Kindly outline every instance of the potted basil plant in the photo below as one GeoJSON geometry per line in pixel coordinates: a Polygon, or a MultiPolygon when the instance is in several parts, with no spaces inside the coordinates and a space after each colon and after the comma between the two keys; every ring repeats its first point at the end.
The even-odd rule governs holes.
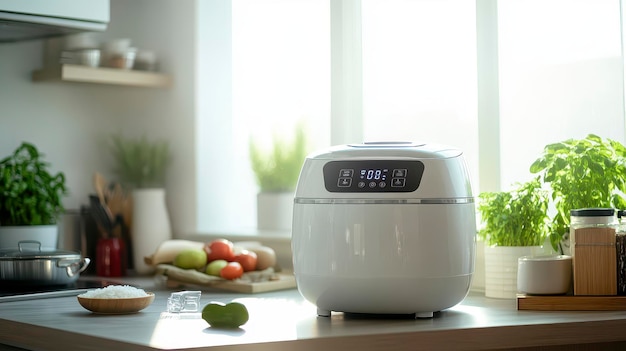
{"type": "Polygon", "coordinates": [[[17,248],[19,240],[37,240],[43,248],[56,248],[58,239],[57,221],[64,210],[62,199],[68,192],[64,173],[60,172],[53,174],[50,170],[50,164],[43,160],[44,155],[31,143],[23,142],[13,153],[0,161],[0,247],[7,248],[17,248]]]}
{"type": "Polygon", "coordinates": [[[486,297],[505,298],[515,298],[517,291],[517,261],[519,257],[544,252],[542,246],[547,236],[549,218],[547,212],[549,202],[547,192],[543,188],[538,177],[524,183],[518,183],[511,191],[491,192],[486,192],[479,194],[478,210],[483,224],[477,235],[485,242],[485,293],[486,297]]]}
{"type": "Polygon", "coordinates": [[[304,128],[300,125],[296,129],[293,139],[289,141],[285,141],[275,136],[271,150],[263,150],[259,144],[251,139],[249,149],[251,165],[259,187],[259,192],[257,196],[257,227],[261,230],[291,230],[293,206],[293,198],[299,175],[307,153],[307,142],[304,128]]]}
{"type": "Polygon", "coordinates": [[[550,197],[553,201],[556,210],[550,225],[550,239],[555,250],[561,253],[569,254],[569,236],[570,210],[582,208],[607,208],[626,209],[626,199],[624,195],[626,188],[626,146],[614,140],[604,139],[592,133],[582,139],[571,139],[545,146],[543,153],[530,167],[531,173],[539,174],[543,182],[550,187],[550,197]]]}

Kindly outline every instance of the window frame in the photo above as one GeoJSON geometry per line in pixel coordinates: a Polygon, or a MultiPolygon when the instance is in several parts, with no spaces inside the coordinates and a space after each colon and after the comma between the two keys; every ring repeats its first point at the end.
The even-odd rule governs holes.
{"type": "MultiPolygon", "coordinates": [[[[196,66],[199,77],[211,77],[207,79],[196,79],[196,174],[195,183],[197,187],[196,228],[200,228],[228,214],[226,209],[236,207],[236,200],[229,193],[227,187],[212,186],[210,181],[214,171],[202,165],[227,165],[236,157],[228,147],[233,141],[231,120],[224,117],[232,115],[232,77],[231,50],[232,0],[215,2],[197,1],[198,53],[196,66]],[[212,200],[202,199],[219,199],[220,203],[211,205],[212,200]]],[[[363,140],[363,96],[361,26],[361,0],[329,0],[331,25],[331,145],[343,144],[363,140]]],[[[501,191],[499,77],[498,28],[498,0],[476,0],[477,79],[478,157],[478,184],[474,184],[475,197],[482,191],[501,191]]],[[[623,20],[626,11],[623,5],[625,0],[619,0],[623,20]]],[[[230,233],[232,228],[216,228],[217,232],[230,233]]],[[[622,35],[622,60],[624,60],[624,35],[622,35]]],[[[254,231],[246,234],[255,235],[254,231]]],[[[622,20],[622,34],[624,29],[622,20]]]]}

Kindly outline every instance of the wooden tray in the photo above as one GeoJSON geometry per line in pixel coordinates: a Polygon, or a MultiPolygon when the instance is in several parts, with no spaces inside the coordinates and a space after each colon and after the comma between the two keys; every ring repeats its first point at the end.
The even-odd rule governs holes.
{"type": "Polygon", "coordinates": [[[261,281],[253,281],[249,278],[259,278],[257,272],[245,273],[243,278],[235,280],[227,280],[190,269],[183,269],[167,264],[160,264],[156,266],[156,274],[167,277],[167,285],[172,288],[190,284],[195,285],[242,293],[259,293],[280,290],[295,288],[296,284],[295,278],[293,274],[289,272],[283,272],[263,271],[261,281]]]}
{"type": "Polygon", "coordinates": [[[575,296],[571,295],[551,296],[544,296],[517,294],[517,310],[524,310],[549,311],[622,311],[626,310],[626,296],[575,296]]]}

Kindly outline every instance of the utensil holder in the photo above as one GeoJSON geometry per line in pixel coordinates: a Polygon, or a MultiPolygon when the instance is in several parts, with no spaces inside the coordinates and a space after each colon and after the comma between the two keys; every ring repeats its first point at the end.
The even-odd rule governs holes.
{"type": "Polygon", "coordinates": [[[125,276],[127,267],[126,257],[127,257],[125,244],[123,239],[114,237],[115,238],[100,238],[97,245],[96,254],[97,261],[96,264],[97,275],[105,277],[118,277],[125,276]]]}

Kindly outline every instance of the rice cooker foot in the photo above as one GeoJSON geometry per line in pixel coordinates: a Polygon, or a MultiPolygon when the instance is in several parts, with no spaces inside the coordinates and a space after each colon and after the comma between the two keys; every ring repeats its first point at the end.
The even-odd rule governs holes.
{"type": "Polygon", "coordinates": [[[416,318],[433,318],[433,312],[418,312],[415,314],[416,318]]]}
{"type": "Polygon", "coordinates": [[[331,313],[331,311],[327,310],[322,310],[324,309],[317,308],[317,315],[323,317],[330,317],[331,313]]]}

